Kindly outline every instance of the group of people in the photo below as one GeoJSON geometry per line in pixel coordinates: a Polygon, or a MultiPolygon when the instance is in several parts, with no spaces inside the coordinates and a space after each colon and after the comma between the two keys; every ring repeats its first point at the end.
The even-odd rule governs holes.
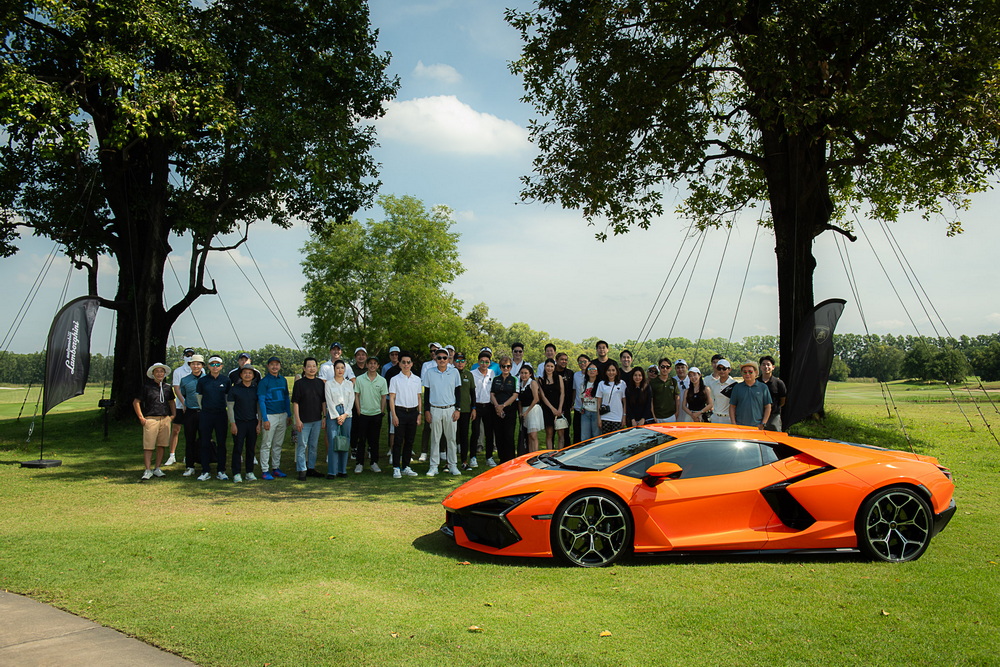
{"type": "Polygon", "coordinates": [[[774,375],[775,361],[769,356],[740,364],[741,383],[731,376],[732,364],[719,354],[712,358],[712,373],[704,378],[699,368],[665,358],[645,369],[632,366],[633,353],[623,349],[616,360],[609,357],[609,344],[598,340],[594,354],[577,356],[578,372],[568,369],[569,358],[550,343],[544,349],[545,358],[535,366],[524,359],[524,345],[517,343],[496,359],[489,346],[479,350],[474,371],[465,356],[451,345],[429,344],[429,358],[417,371],[415,355],[392,346],[384,364],[363,347],[355,349],[353,364],[344,359],[341,343],[332,343],[328,361],[306,358],[290,392],[278,357],[268,358],[265,375],[252,365],[249,354],[240,354],[237,367],[223,375],[221,357],[211,356],[207,361],[192,348],[185,349],[185,363],[173,371],[172,384],[167,384],[168,365],[155,363],[147,371],[148,381],[132,404],[143,427],[144,479],[164,476],[161,465],[172,465],[181,429],[185,432],[185,476],[193,476],[201,465],[200,481],[210,480],[214,461],[217,479],[226,480],[226,436],[233,435],[231,466],[234,482],[253,481],[256,462],[265,481],[287,476],[279,467],[286,431],[291,425],[297,477],[345,478],[350,455],[354,456],[356,473],[363,473],[367,459],[371,472],[380,473],[380,440],[384,424],[388,431],[389,463],[394,479],[417,475],[410,464],[428,462],[427,476],[435,476],[444,468],[453,476],[477,468],[481,448],[490,467],[524,453],[539,450],[544,435],[547,448],[558,448],[626,427],[658,422],[687,421],[740,424],[779,431],[787,392],[784,383],[774,375]],[[316,469],[321,431],[326,430],[326,473],[316,469]],[[422,425],[421,442],[417,443],[417,429],[422,425]]]}

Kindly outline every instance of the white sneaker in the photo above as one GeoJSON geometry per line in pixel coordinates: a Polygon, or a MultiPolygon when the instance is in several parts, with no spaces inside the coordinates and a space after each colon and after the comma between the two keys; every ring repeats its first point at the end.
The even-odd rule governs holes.
{"type": "Polygon", "coordinates": [[[455,476],[459,476],[463,473],[459,470],[457,466],[451,465],[448,469],[449,473],[455,476]]]}
{"type": "Polygon", "coordinates": [[[159,468],[157,468],[152,471],[153,476],[163,478],[161,477],[165,477],[165,473],[159,468]]]}
{"type": "Polygon", "coordinates": [[[167,461],[162,465],[169,466],[175,464],[176,462],[175,453],[169,454],[167,461]]]}
{"type": "Polygon", "coordinates": [[[438,474],[438,470],[436,467],[432,467],[427,471],[426,475],[430,477],[436,476],[438,474]]]}
{"type": "Polygon", "coordinates": [[[489,467],[494,467],[497,465],[493,458],[491,457],[489,458],[488,458],[486,462],[489,467]]]}
{"type": "Polygon", "coordinates": [[[206,481],[212,478],[209,472],[206,472],[196,478],[199,481],[206,481]]]}
{"type": "Polygon", "coordinates": [[[395,479],[400,479],[402,476],[400,468],[396,467],[394,467],[392,477],[395,479]]]}
{"type": "Polygon", "coordinates": [[[242,483],[243,479],[241,474],[238,473],[233,476],[233,481],[236,483],[242,483]]]}
{"type": "Polygon", "coordinates": [[[249,481],[257,481],[257,479],[253,473],[248,473],[246,476],[246,480],[249,481]]]}
{"type": "Polygon", "coordinates": [[[478,463],[476,457],[472,457],[470,460],[469,464],[470,468],[478,468],[478,463]]]}
{"type": "Polygon", "coordinates": [[[402,470],[402,474],[406,476],[417,476],[419,475],[408,466],[402,470]]]}
{"type": "Polygon", "coordinates": [[[193,475],[196,471],[193,467],[190,467],[185,470],[185,472],[181,475],[189,477],[193,475]]]}
{"type": "Polygon", "coordinates": [[[223,472],[218,472],[217,474],[217,478],[218,480],[222,480],[224,481],[229,479],[229,478],[227,474],[223,472]]]}
{"type": "Polygon", "coordinates": [[[363,465],[359,463],[355,467],[354,471],[357,475],[363,472],[363,465]]]}
{"type": "Polygon", "coordinates": [[[143,480],[148,480],[152,478],[153,474],[151,470],[150,469],[146,469],[143,474],[141,478],[143,480]]]}
{"type": "Polygon", "coordinates": [[[421,453],[417,460],[419,461],[417,462],[426,462],[427,460],[427,453],[421,453]]]}
{"type": "Polygon", "coordinates": [[[380,468],[377,464],[378,463],[372,463],[370,467],[370,470],[374,473],[378,473],[382,472],[380,468]]]}

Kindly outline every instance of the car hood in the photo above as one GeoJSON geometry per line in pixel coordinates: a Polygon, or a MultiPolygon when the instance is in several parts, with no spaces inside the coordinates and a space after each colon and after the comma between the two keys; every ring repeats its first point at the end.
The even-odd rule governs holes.
{"type": "Polygon", "coordinates": [[[606,475],[607,471],[576,471],[553,468],[536,468],[529,464],[540,452],[533,452],[497,466],[469,480],[447,495],[442,502],[446,507],[457,509],[488,500],[526,493],[535,493],[547,490],[553,487],[564,489],[567,477],[584,479],[597,475],[606,475]]]}

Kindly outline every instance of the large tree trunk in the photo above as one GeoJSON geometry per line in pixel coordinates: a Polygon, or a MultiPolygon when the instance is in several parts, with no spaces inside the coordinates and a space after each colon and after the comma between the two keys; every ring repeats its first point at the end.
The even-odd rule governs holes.
{"type": "Polygon", "coordinates": [[[115,345],[115,359],[111,395],[116,404],[112,414],[118,419],[135,418],[131,402],[138,396],[149,365],[164,361],[170,328],[180,312],[166,312],[163,302],[163,275],[166,259],[171,249],[169,243],[170,223],[166,216],[168,164],[164,147],[141,143],[123,151],[106,151],[101,158],[107,187],[108,203],[114,214],[114,241],[110,247],[119,265],[118,286],[114,304],[105,304],[116,310],[117,331],[115,345]]]}
{"type": "Polygon", "coordinates": [[[815,139],[788,134],[779,122],[761,131],[766,155],[764,169],[767,181],[774,226],[778,284],[780,366],[790,370],[796,353],[794,346],[797,331],[814,306],[813,275],[816,263],[812,253],[813,239],[829,227],[829,221],[833,211],[826,172],[826,143],[815,139]]]}

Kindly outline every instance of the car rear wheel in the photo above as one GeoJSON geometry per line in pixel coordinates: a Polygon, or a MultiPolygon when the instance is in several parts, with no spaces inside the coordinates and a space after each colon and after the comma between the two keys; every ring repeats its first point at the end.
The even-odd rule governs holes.
{"type": "Polygon", "coordinates": [[[903,562],[915,560],[921,556],[929,545],[933,523],[931,508],[927,501],[914,490],[904,487],[890,487],[876,492],[863,503],[856,518],[856,530],[859,548],[864,555],[873,559],[889,562],[903,562]]]}
{"type": "Polygon", "coordinates": [[[571,564],[584,567],[601,567],[613,564],[629,553],[632,547],[632,518],[626,505],[618,498],[602,491],[585,491],[572,496],[562,503],[553,516],[552,533],[553,553],[571,564]]]}

